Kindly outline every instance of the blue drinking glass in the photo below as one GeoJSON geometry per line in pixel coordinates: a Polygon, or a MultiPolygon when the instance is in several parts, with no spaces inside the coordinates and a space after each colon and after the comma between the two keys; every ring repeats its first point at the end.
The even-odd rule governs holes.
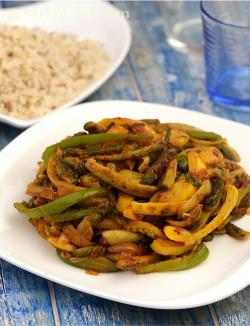
{"type": "Polygon", "coordinates": [[[218,104],[241,110],[247,110],[250,112],[250,1],[201,1],[201,13],[203,26],[204,42],[204,50],[206,70],[206,84],[208,93],[211,100],[218,104]]]}

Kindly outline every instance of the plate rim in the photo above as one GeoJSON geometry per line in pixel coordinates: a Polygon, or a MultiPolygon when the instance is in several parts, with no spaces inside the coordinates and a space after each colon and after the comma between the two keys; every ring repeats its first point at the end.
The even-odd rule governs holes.
{"type": "MultiPolygon", "coordinates": [[[[49,274],[49,275],[35,267],[27,265],[15,258],[10,257],[2,251],[0,247],[0,258],[16,266],[41,277],[54,282],[82,292],[102,298],[139,307],[158,309],[184,309],[202,306],[216,302],[226,298],[247,287],[250,283],[249,278],[247,277],[250,266],[250,257],[245,260],[240,267],[223,280],[210,287],[195,294],[188,295],[182,298],[162,300],[160,301],[144,301],[122,298],[117,295],[104,293],[98,290],[84,289],[84,284],[79,286],[67,280],[60,280],[60,278],[54,275],[49,274]],[[218,287],[222,287],[224,292],[215,293],[218,287]],[[235,281],[235,277],[239,275],[243,276],[235,281]],[[206,296],[206,292],[211,292],[207,298],[206,296]]],[[[243,128],[250,132],[250,127],[241,123],[203,113],[189,110],[169,105],[137,101],[117,100],[103,100],[77,104],[74,108],[84,109],[84,107],[94,107],[99,105],[108,107],[108,104],[112,103],[126,105],[128,106],[135,105],[147,107],[155,106],[167,110],[176,110],[180,113],[190,114],[196,116],[205,117],[209,116],[210,119],[215,120],[232,125],[243,128]]],[[[8,161],[8,157],[13,147],[17,146],[28,138],[30,134],[44,127],[49,121],[57,118],[57,115],[69,114],[69,111],[60,111],[43,119],[38,123],[26,130],[12,141],[0,151],[0,161],[3,165],[3,170],[7,169],[4,167],[8,161]],[[7,153],[7,157],[3,155],[7,153]]],[[[0,174],[3,175],[4,171],[0,174]]]]}
{"type": "MultiPolygon", "coordinates": [[[[119,14],[122,24],[124,24],[126,31],[127,42],[125,47],[122,50],[119,56],[114,64],[99,78],[82,91],[82,93],[76,96],[71,100],[64,104],[60,106],[54,111],[47,113],[41,117],[30,119],[23,119],[9,116],[3,113],[0,113],[0,122],[13,126],[20,129],[24,129],[29,127],[39,122],[48,116],[52,115],[56,112],[65,110],[70,109],[74,106],[87,99],[91,95],[102,87],[113,75],[121,65],[125,59],[128,54],[132,44],[132,35],[133,35],[131,26],[128,21],[122,13],[122,11],[110,3],[103,0],[95,0],[95,3],[99,3],[113,11],[115,14],[119,14]],[[80,95],[83,93],[85,95],[80,95]]],[[[61,6],[65,5],[69,5],[68,1],[64,0],[50,0],[52,1],[37,2],[22,6],[16,7],[5,8],[0,10],[0,14],[7,14],[12,13],[17,14],[21,11],[31,10],[38,7],[45,7],[54,3],[59,2],[61,6]]]]}

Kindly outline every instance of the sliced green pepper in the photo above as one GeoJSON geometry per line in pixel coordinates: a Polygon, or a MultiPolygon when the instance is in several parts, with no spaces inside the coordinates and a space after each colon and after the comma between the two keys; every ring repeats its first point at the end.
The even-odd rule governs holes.
{"type": "Polygon", "coordinates": [[[118,161],[123,160],[140,158],[146,156],[150,156],[155,153],[159,152],[163,149],[163,145],[159,144],[154,144],[152,145],[143,147],[132,151],[128,151],[111,155],[98,155],[95,157],[99,160],[108,161],[118,161]]]}
{"type": "Polygon", "coordinates": [[[239,154],[235,151],[232,147],[225,143],[221,144],[218,144],[217,146],[220,150],[224,156],[226,158],[232,161],[239,162],[240,160],[239,154]]]}
{"type": "Polygon", "coordinates": [[[177,162],[178,170],[184,173],[186,173],[188,170],[188,164],[187,155],[185,154],[179,154],[177,157],[177,162]]]}
{"type": "Polygon", "coordinates": [[[204,140],[215,141],[224,139],[220,136],[220,135],[213,132],[208,132],[190,125],[181,123],[168,123],[164,124],[163,122],[162,126],[167,126],[167,127],[179,129],[184,131],[190,136],[197,139],[204,140]]]}
{"type": "Polygon", "coordinates": [[[247,187],[243,187],[239,189],[238,201],[237,202],[236,206],[232,212],[231,216],[229,216],[229,217],[225,223],[225,225],[231,220],[233,221],[238,219],[242,217],[246,214],[247,214],[247,210],[249,209],[250,196],[249,191],[250,193],[250,188],[248,185],[247,187]]]}
{"type": "Polygon", "coordinates": [[[167,165],[170,159],[168,152],[165,150],[163,150],[158,158],[147,170],[142,178],[142,182],[145,184],[151,185],[152,184],[161,177],[161,175],[165,172],[166,168],[167,165]]]}
{"type": "Polygon", "coordinates": [[[114,263],[110,260],[108,258],[102,257],[91,258],[89,257],[65,257],[63,253],[64,252],[57,251],[58,255],[65,263],[70,265],[76,267],[88,270],[93,270],[97,272],[102,272],[106,273],[110,272],[114,272],[118,271],[118,269],[114,263]]]}
{"type": "Polygon", "coordinates": [[[207,140],[214,141],[221,140],[222,138],[221,136],[215,133],[211,132],[204,131],[202,130],[192,129],[188,129],[184,131],[191,137],[202,140],[207,140]]]}
{"type": "Polygon", "coordinates": [[[141,134],[134,135],[132,134],[106,133],[101,133],[97,134],[83,135],[78,135],[70,137],[67,138],[58,143],[52,145],[46,148],[42,155],[42,159],[43,159],[45,163],[47,163],[49,159],[55,152],[58,146],[59,147],[63,149],[71,147],[75,147],[87,145],[99,144],[108,142],[113,141],[119,141],[123,140],[134,141],[145,141],[146,137],[147,139],[149,135],[141,134]]]}
{"type": "Polygon", "coordinates": [[[226,233],[232,237],[236,239],[241,240],[249,239],[250,237],[250,232],[248,231],[246,231],[235,225],[231,223],[228,223],[225,228],[226,229],[226,233]]]}
{"type": "Polygon", "coordinates": [[[89,155],[98,155],[105,154],[103,155],[112,154],[116,152],[120,152],[122,149],[124,145],[123,143],[118,143],[120,144],[109,144],[108,146],[104,147],[103,147],[98,144],[99,145],[94,145],[88,146],[86,147],[86,151],[88,154],[89,155]]]}
{"type": "Polygon", "coordinates": [[[88,208],[90,209],[74,209],[66,211],[60,214],[55,214],[48,217],[49,220],[55,222],[63,222],[76,220],[82,218],[86,216],[95,216],[100,215],[106,210],[102,209],[88,208]]]}
{"type": "Polygon", "coordinates": [[[205,208],[206,210],[210,210],[218,205],[222,198],[225,184],[224,185],[224,181],[220,178],[216,177],[211,179],[212,189],[211,193],[209,196],[205,198],[204,202],[205,208]]]}
{"type": "Polygon", "coordinates": [[[188,182],[189,182],[195,187],[200,187],[201,185],[201,184],[200,180],[195,177],[192,175],[188,173],[185,175],[185,177],[187,181],[188,182]]]}
{"type": "Polygon", "coordinates": [[[239,189],[239,192],[238,199],[236,207],[240,206],[241,203],[246,196],[250,191],[250,186],[246,186],[248,187],[243,187],[239,189]]]}
{"type": "Polygon", "coordinates": [[[200,129],[199,129],[191,125],[182,123],[173,123],[175,122],[171,123],[172,122],[168,123],[164,123],[160,124],[163,126],[167,126],[169,128],[174,128],[179,129],[184,131],[193,130],[202,130],[200,129]]]}
{"type": "Polygon", "coordinates": [[[101,246],[97,245],[93,245],[95,246],[88,246],[76,249],[73,251],[73,255],[76,257],[80,257],[93,256],[100,256],[104,254],[105,250],[105,248],[101,246]]]}
{"type": "Polygon", "coordinates": [[[202,211],[201,215],[200,213],[200,217],[199,219],[194,225],[192,228],[192,231],[196,231],[200,229],[205,225],[206,225],[210,217],[211,213],[210,211],[202,211]]]}
{"type": "Polygon", "coordinates": [[[21,213],[29,219],[36,219],[41,217],[45,217],[56,214],[60,214],[68,208],[76,204],[81,201],[86,199],[92,196],[102,195],[107,192],[102,188],[89,188],[85,189],[67,195],[59,198],[55,200],[41,206],[33,208],[27,208],[24,203],[14,203],[14,207],[21,213]]]}
{"type": "Polygon", "coordinates": [[[183,205],[180,212],[185,213],[191,210],[197,206],[206,196],[210,194],[211,190],[211,184],[210,180],[205,180],[198,189],[183,205]]]}
{"type": "Polygon", "coordinates": [[[204,242],[209,242],[213,240],[214,236],[213,234],[210,234],[205,237],[203,239],[204,242]]]}
{"type": "Polygon", "coordinates": [[[185,256],[166,260],[157,263],[145,265],[136,266],[135,271],[136,269],[136,273],[141,274],[155,272],[179,271],[181,270],[190,269],[200,264],[205,260],[206,260],[209,254],[209,251],[207,247],[203,244],[201,244],[196,250],[185,256]]]}

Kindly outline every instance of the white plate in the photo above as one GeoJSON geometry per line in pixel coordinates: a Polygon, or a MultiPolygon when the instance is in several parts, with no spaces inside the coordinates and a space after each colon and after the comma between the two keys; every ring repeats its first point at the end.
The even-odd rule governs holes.
{"type": "MultiPolygon", "coordinates": [[[[87,1],[52,0],[47,2],[37,3],[26,6],[0,10],[0,24],[23,26],[33,28],[40,28],[43,30],[51,32],[70,33],[77,35],[81,39],[89,39],[96,40],[102,43],[105,49],[111,58],[112,62],[104,75],[84,89],[79,95],[69,102],[64,105],[57,108],[59,110],[68,108],[85,99],[99,88],[116,70],[120,65],[128,53],[131,43],[131,32],[130,27],[122,12],[117,9],[113,6],[101,0],[87,1]]],[[[0,113],[0,121],[21,128],[26,128],[42,119],[40,118],[26,120],[12,117],[0,113]]]]}
{"type": "MultiPolygon", "coordinates": [[[[188,123],[192,125],[217,132],[228,138],[232,145],[237,148],[242,158],[242,165],[250,172],[249,146],[247,141],[250,137],[250,130],[247,126],[198,113],[162,105],[123,101],[104,101],[82,104],[71,110],[64,111],[47,118],[24,132],[0,152],[0,209],[1,213],[0,226],[0,257],[26,270],[56,282],[81,291],[120,302],[139,306],[166,309],[188,308],[208,304],[224,298],[249,285],[250,257],[250,246],[248,241],[237,241],[227,236],[218,236],[213,241],[208,243],[210,254],[207,260],[196,268],[186,271],[144,275],[136,275],[130,272],[109,274],[101,274],[96,277],[87,274],[83,271],[65,264],[58,259],[54,249],[41,239],[30,224],[13,209],[12,203],[23,199],[26,185],[34,176],[36,169],[36,163],[39,159],[44,148],[49,144],[57,142],[64,137],[82,129],[83,123],[90,120],[96,120],[106,117],[122,116],[133,118],[158,118],[162,121],[176,121],[188,123]]],[[[245,227],[250,228],[250,217],[244,217],[240,224],[245,227]]]]}

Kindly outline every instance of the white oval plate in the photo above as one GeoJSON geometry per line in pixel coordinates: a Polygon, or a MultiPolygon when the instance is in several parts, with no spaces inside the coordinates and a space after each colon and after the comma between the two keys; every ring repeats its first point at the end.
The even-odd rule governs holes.
{"type": "MultiPolygon", "coordinates": [[[[23,200],[26,185],[33,179],[36,169],[36,164],[39,159],[44,148],[64,137],[80,130],[85,122],[91,120],[97,121],[102,118],[120,116],[135,118],[157,118],[164,122],[169,121],[176,121],[188,123],[192,125],[217,132],[228,138],[230,142],[239,152],[242,158],[242,165],[250,172],[249,146],[247,141],[250,137],[250,128],[244,125],[202,114],[168,106],[126,101],[102,101],[77,105],[74,109],[56,113],[37,124],[24,132],[0,152],[0,209],[1,213],[0,224],[0,256],[7,261],[35,274],[69,287],[91,294],[120,302],[139,306],[164,309],[188,308],[208,304],[229,296],[249,285],[250,257],[250,243],[246,241],[237,241],[227,236],[219,236],[207,244],[210,250],[210,254],[207,260],[196,268],[187,271],[142,275],[138,275],[128,272],[90,276],[83,271],[65,264],[59,260],[54,249],[41,239],[32,226],[13,209],[13,202],[23,200]]],[[[240,225],[250,229],[250,220],[248,216],[242,219],[240,225]]]]}
{"type": "MultiPolygon", "coordinates": [[[[106,72],[98,79],[83,89],[82,93],[67,103],[57,108],[56,110],[66,109],[85,99],[98,89],[106,80],[110,78],[120,65],[128,53],[131,43],[131,32],[130,27],[122,12],[117,9],[113,6],[101,0],[89,1],[52,0],[47,2],[37,3],[20,7],[0,10],[0,24],[23,26],[33,28],[40,28],[43,30],[51,32],[70,33],[77,35],[81,39],[89,39],[101,42],[111,58],[111,63],[106,72]]],[[[14,126],[20,128],[26,128],[39,121],[42,118],[28,119],[22,119],[16,118],[0,113],[0,121],[14,126]]]]}

